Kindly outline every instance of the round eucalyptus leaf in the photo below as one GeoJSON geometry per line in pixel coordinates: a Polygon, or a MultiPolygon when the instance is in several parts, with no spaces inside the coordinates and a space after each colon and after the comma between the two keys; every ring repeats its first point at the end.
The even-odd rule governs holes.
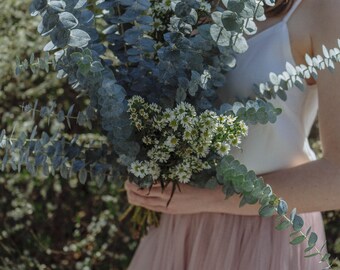
{"type": "Polygon", "coordinates": [[[305,236],[303,235],[299,235],[301,236],[298,236],[291,241],[290,240],[290,244],[295,245],[297,245],[301,243],[305,240],[305,236]]]}
{"type": "Polygon", "coordinates": [[[288,205],[285,201],[280,199],[279,203],[277,207],[277,211],[280,216],[285,215],[287,213],[288,209],[288,205]]]}
{"type": "Polygon", "coordinates": [[[78,175],[79,179],[79,181],[81,184],[85,184],[86,182],[88,173],[86,169],[84,168],[83,168],[79,171],[78,175]]]}
{"type": "Polygon", "coordinates": [[[95,62],[91,63],[91,69],[90,67],[91,72],[93,72],[94,73],[103,71],[104,69],[103,65],[98,61],[93,61],[95,62]]]}
{"type": "Polygon", "coordinates": [[[313,246],[314,247],[318,239],[318,237],[316,233],[314,232],[312,232],[309,237],[308,241],[308,245],[309,247],[313,246]]]}
{"type": "Polygon", "coordinates": [[[76,47],[81,48],[87,46],[89,42],[91,39],[90,35],[86,32],[82,30],[78,29],[72,29],[70,32],[68,45],[72,47],[76,47]]]}
{"type": "Polygon", "coordinates": [[[47,7],[47,0],[33,0],[30,6],[30,12],[32,16],[35,16],[39,14],[39,12],[43,10],[43,9],[47,7]]]}
{"type": "Polygon", "coordinates": [[[276,0],[264,0],[265,4],[269,6],[275,6],[275,4],[276,0]]]}
{"type": "Polygon", "coordinates": [[[259,209],[259,215],[263,217],[268,217],[273,216],[274,212],[275,212],[275,208],[271,205],[268,204],[263,206],[259,209]]]}
{"type": "Polygon", "coordinates": [[[244,36],[235,35],[232,39],[233,44],[233,48],[236,53],[243,53],[247,51],[249,47],[247,42],[244,36]]]}
{"type": "Polygon", "coordinates": [[[297,211],[295,207],[291,212],[290,215],[290,219],[292,223],[296,215],[296,211],[297,211]]]}
{"type": "Polygon", "coordinates": [[[291,224],[288,220],[285,220],[281,221],[278,225],[277,224],[275,228],[280,231],[285,230],[289,228],[291,224]]]}
{"type": "Polygon", "coordinates": [[[72,13],[68,12],[63,12],[59,14],[59,20],[62,27],[66,29],[71,29],[75,28],[78,24],[78,20],[76,18],[72,13]]]}
{"type": "Polygon", "coordinates": [[[64,123],[65,118],[65,114],[63,110],[60,110],[57,115],[57,118],[58,122],[62,123],[63,121],[64,123]]]}
{"type": "Polygon", "coordinates": [[[258,21],[264,21],[266,19],[265,15],[265,11],[263,6],[259,5],[256,10],[255,17],[258,21]]]}
{"type": "Polygon", "coordinates": [[[181,18],[186,17],[190,15],[192,9],[187,3],[183,2],[178,2],[176,5],[175,9],[175,13],[177,17],[181,18]]]}
{"type": "Polygon", "coordinates": [[[41,23],[40,25],[39,23],[38,29],[39,33],[44,36],[51,32],[56,25],[58,24],[59,20],[59,18],[57,14],[50,14],[52,15],[44,16],[41,23]]]}
{"type": "Polygon", "coordinates": [[[227,31],[232,31],[239,32],[239,34],[242,30],[243,24],[243,19],[239,17],[237,13],[227,10],[222,13],[221,20],[224,27],[227,31]]]}
{"type": "Polygon", "coordinates": [[[253,20],[255,15],[256,5],[256,3],[252,1],[248,1],[244,2],[245,5],[243,10],[240,12],[240,16],[244,17],[242,18],[247,18],[253,20]]]}
{"type": "Polygon", "coordinates": [[[196,11],[193,9],[192,9],[189,15],[183,18],[183,20],[186,24],[187,23],[191,25],[195,25],[196,24],[198,19],[198,15],[196,11]]]}
{"type": "Polygon", "coordinates": [[[243,1],[235,0],[229,0],[228,3],[228,7],[227,5],[228,10],[238,13],[241,13],[242,11],[245,7],[245,3],[243,1]]]}
{"type": "Polygon", "coordinates": [[[244,198],[247,204],[252,204],[250,205],[255,204],[259,201],[258,200],[256,196],[255,196],[251,193],[252,194],[248,194],[244,195],[244,198]]]}
{"type": "Polygon", "coordinates": [[[297,73],[296,69],[291,63],[287,62],[286,63],[286,69],[290,76],[291,75],[297,75],[297,73]]]}
{"type": "Polygon", "coordinates": [[[87,0],[77,0],[75,5],[74,8],[75,9],[79,9],[83,7],[87,4],[87,0]]]}
{"type": "Polygon", "coordinates": [[[66,46],[69,42],[70,38],[70,31],[66,29],[61,29],[57,27],[51,32],[51,40],[56,47],[62,48],[66,46]]]}
{"type": "Polygon", "coordinates": [[[85,167],[85,162],[81,160],[74,160],[72,166],[72,168],[73,172],[77,172],[79,171],[85,167]]]}
{"type": "Polygon", "coordinates": [[[222,12],[218,11],[216,11],[212,13],[211,16],[212,19],[214,23],[221,27],[223,27],[222,18],[222,12]]]}
{"type": "Polygon", "coordinates": [[[245,34],[250,35],[254,35],[257,31],[257,27],[254,21],[249,19],[246,23],[244,27],[244,30],[245,34]]]}
{"type": "Polygon", "coordinates": [[[223,28],[217,25],[218,24],[212,24],[210,28],[210,33],[213,40],[220,46],[228,46],[230,45],[231,33],[227,31],[223,28]]]}
{"type": "Polygon", "coordinates": [[[324,254],[324,255],[321,260],[323,262],[328,261],[331,255],[328,253],[324,254]]]}
{"type": "Polygon", "coordinates": [[[57,13],[65,11],[66,5],[67,4],[63,1],[53,1],[53,0],[48,2],[48,11],[51,15],[53,13],[57,14],[57,13]]]}

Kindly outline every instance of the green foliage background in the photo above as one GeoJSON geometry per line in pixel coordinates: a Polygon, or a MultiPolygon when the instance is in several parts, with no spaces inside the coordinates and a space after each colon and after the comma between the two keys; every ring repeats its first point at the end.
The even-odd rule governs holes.
{"type": "MultiPolygon", "coordinates": [[[[112,270],[126,269],[137,243],[132,237],[128,225],[118,222],[118,216],[127,208],[122,202],[126,193],[115,183],[106,183],[99,189],[93,180],[84,185],[79,184],[78,179],[65,180],[58,176],[44,177],[43,175],[33,178],[27,173],[16,174],[8,173],[0,173],[0,269],[108,269],[112,270]]],[[[56,74],[41,72],[35,75],[29,72],[24,73],[17,77],[13,76],[15,68],[15,58],[26,59],[34,52],[37,58],[45,42],[37,33],[38,18],[31,18],[28,12],[30,0],[5,0],[0,3],[0,127],[11,131],[14,127],[16,131],[31,130],[34,123],[38,125],[40,132],[45,130],[53,134],[60,124],[52,120],[49,126],[46,120],[40,120],[38,115],[33,121],[31,116],[23,112],[19,106],[25,103],[33,103],[38,96],[40,104],[46,105],[48,100],[55,100],[65,108],[70,107],[70,100],[76,100],[66,81],[56,80],[56,74]]],[[[80,130],[68,130],[71,134],[80,130]]],[[[81,106],[78,101],[76,106],[81,106]]]]}
{"type": "MultiPolygon", "coordinates": [[[[128,207],[123,203],[125,194],[120,185],[113,182],[106,183],[99,189],[92,180],[85,185],[80,185],[77,179],[65,180],[58,176],[48,177],[41,176],[33,178],[27,173],[15,174],[1,173],[0,181],[0,269],[108,269],[112,270],[125,269],[137,245],[137,240],[133,240],[131,228],[125,223],[119,223],[118,216],[128,207]]],[[[40,131],[45,130],[53,133],[59,124],[53,121],[50,125],[37,117],[33,120],[28,114],[23,112],[19,106],[24,103],[33,102],[38,97],[43,105],[49,100],[55,100],[65,108],[70,107],[70,101],[75,98],[69,90],[67,83],[57,79],[53,73],[47,74],[43,72],[34,75],[28,72],[24,73],[18,77],[14,77],[15,60],[17,56],[21,59],[28,58],[32,52],[37,56],[44,45],[44,40],[36,33],[37,18],[32,18],[28,13],[29,0],[1,0],[0,6],[0,129],[5,128],[9,131],[14,130],[19,131],[30,130],[34,124],[38,124],[40,131]]],[[[340,212],[333,211],[324,214],[330,254],[340,257],[340,212]]],[[[311,141],[317,152],[321,153],[317,133],[317,124],[311,135],[311,141]]]]}

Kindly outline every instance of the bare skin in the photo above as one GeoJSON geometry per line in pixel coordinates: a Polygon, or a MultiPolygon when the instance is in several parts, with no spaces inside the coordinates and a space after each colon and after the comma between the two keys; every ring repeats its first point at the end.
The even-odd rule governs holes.
{"type": "MultiPolygon", "coordinates": [[[[324,211],[340,209],[340,123],[336,116],[340,115],[340,74],[340,65],[337,65],[334,74],[327,71],[319,73],[318,81],[308,80],[307,84],[317,84],[319,100],[319,110],[318,115],[321,141],[323,150],[323,157],[317,161],[300,160],[290,168],[262,175],[266,183],[270,184],[277,195],[285,199],[291,207],[296,207],[300,213],[319,211],[324,211]]],[[[168,188],[162,193],[160,185],[154,187],[149,194],[147,190],[139,190],[136,185],[126,181],[125,185],[129,202],[156,211],[171,214],[189,214],[205,212],[225,213],[239,215],[258,215],[259,205],[239,207],[239,199],[236,195],[226,201],[220,187],[214,190],[196,188],[182,184],[181,188],[182,192],[176,192],[169,206],[165,207],[172,189],[168,188]]],[[[322,44],[329,48],[337,47],[337,40],[340,36],[340,22],[337,11],[340,10],[340,1],[334,0],[308,0],[301,3],[288,22],[292,53],[297,64],[304,63],[305,52],[311,55],[322,55],[322,44]]],[[[278,22],[282,18],[273,18],[258,24],[260,32],[278,22]]]]}

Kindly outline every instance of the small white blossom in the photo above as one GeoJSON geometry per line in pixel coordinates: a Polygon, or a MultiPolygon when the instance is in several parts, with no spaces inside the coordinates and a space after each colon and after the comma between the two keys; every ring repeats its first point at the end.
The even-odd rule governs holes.
{"type": "Polygon", "coordinates": [[[148,136],[144,136],[142,139],[143,143],[147,145],[151,145],[153,140],[148,136]]]}
{"type": "Polygon", "coordinates": [[[230,150],[230,145],[226,143],[221,143],[219,146],[218,150],[217,148],[217,153],[221,156],[223,157],[224,156],[228,154],[230,150]]]}
{"type": "Polygon", "coordinates": [[[153,103],[149,105],[149,109],[153,112],[156,113],[160,113],[161,111],[161,109],[157,104],[153,103]]]}
{"type": "Polygon", "coordinates": [[[226,129],[226,128],[223,124],[217,123],[215,126],[216,132],[219,133],[224,133],[226,129]]]}
{"type": "Polygon", "coordinates": [[[144,164],[143,163],[139,161],[137,161],[133,162],[130,166],[130,170],[129,168],[130,173],[131,173],[137,177],[138,177],[142,178],[146,176],[146,172],[144,166],[144,164]]]}
{"type": "Polygon", "coordinates": [[[161,131],[166,125],[166,124],[161,117],[157,116],[158,117],[153,117],[152,126],[152,128],[157,129],[155,130],[161,131]]]}
{"type": "Polygon", "coordinates": [[[207,162],[203,162],[202,166],[203,164],[203,169],[211,169],[211,167],[209,163],[207,162]]]}
{"type": "Polygon", "coordinates": [[[171,121],[176,119],[176,117],[174,111],[173,111],[170,109],[168,107],[164,113],[163,112],[162,119],[168,123],[171,122],[171,121]]]}
{"type": "Polygon", "coordinates": [[[170,155],[169,151],[173,149],[167,149],[163,146],[164,147],[158,146],[155,147],[147,152],[147,156],[151,158],[153,160],[162,163],[164,163],[168,161],[170,157],[170,155]]]}
{"type": "Polygon", "coordinates": [[[247,136],[248,134],[248,127],[245,123],[244,121],[240,121],[239,125],[240,125],[241,132],[242,136],[247,136]]]}
{"type": "Polygon", "coordinates": [[[192,120],[193,120],[193,118],[187,115],[183,117],[180,122],[181,122],[181,126],[182,124],[184,128],[191,128],[193,125],[194,124],[192,120]]]}
{"type": "Polygon", "coordinates": [[[178,176],[179,182],[185,184],[190,182],[191,174],[183,173],[179,173],[178,176]]]}
{"type": "Polygon", "coordinates": [[[140,120],[136,120],[138,121],[135,121],[135,126],[138,131],[139,129],[139,131],[143,129],[144,127],[141,121],[140,120]]]}
{"type": "Polygon", "coordinates": [[[173,148],[177,145],[179,141],[176,137],[172,135],[173,136],[170,136],[166,139],[165,144],[167,146],[171,148],[173,148]]]}
{"type": "Polygon", "coordinates": [[[166,26],[163,23],[161,19],[157,18],[155,18],[153,24],[153,28],[158,31],[162,31],[166,30],[166,26]]]}
{"type": "Polygon", "coordinates": [[[193,139],[192,134],[190,130],[185,130],[182,138],[183,138],[184,141],[192,141],[193,139]]]}
{"type": "Polygon", "coordinates": [[[234,117],[230,115],[228,115],[227,118],[226,122],[228,123],[226,124],[230,126],[233,125],[237,118],[238,117],[234,117]]]}
{"type": "Polygon", "coordinates": [[[180,164],[175,167],[174,175],[175,175],[178,179],[180,183],[189,183],[191,178],[192,174],[188,167],[189,166],[182,165],[184,164],[180,164]]]}
{"type": "Polygon", "coordinates": [[[155,180],[159,179],[161,173],[161,169],[160,168],[157,164],[156,162],[152,161],[150,161],[148,165],[149,167],[149,173],[152,177],[154,181],[155,180]]]}
{"type": "Polygon", "coordinates": [[[208,145],[204,145],[200,144],[201,145],[196,146],[195,149],[198,157],[206,157],[209,153],[209,147],[208,145]]]}
{"type": "Polygon", "coordinates": [[[178,120],[174,119],[169,122],[169,125],[175,132],[178,128],[178,120]]]}

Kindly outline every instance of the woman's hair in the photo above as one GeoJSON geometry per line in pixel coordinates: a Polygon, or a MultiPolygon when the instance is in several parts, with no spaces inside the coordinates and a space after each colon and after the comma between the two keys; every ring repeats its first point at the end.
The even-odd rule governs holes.
{"type": "Polygon", "coordinates": [[[276,0],[276,2],[275,6],[269,6],[265,5],[265,13],[267,17],[273,17],[282,15],[288,12],[289,10],[292,6],[294,2],[294,0],[276,0]]]}

